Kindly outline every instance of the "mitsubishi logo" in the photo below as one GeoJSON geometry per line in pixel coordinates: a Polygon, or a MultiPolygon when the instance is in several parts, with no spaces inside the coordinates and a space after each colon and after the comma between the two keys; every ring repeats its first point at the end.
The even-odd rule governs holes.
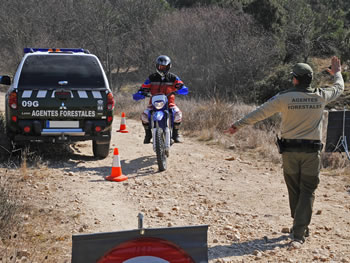
{"type": "Polygon", "coordinates": [[[66,110],[67,108],[64,103],[63,101],[59,109],[62,110],[66,110]]]}

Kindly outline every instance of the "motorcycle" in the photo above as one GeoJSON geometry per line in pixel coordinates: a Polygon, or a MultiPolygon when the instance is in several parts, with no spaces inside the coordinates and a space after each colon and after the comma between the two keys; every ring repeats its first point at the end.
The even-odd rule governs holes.
{"type": "MultiPolygon", "coordinates": [[[[166,95],[162,94],[157,94],[152,96],[151,99],[152,108],[149,113],[148,117],[152,132],[153,140],[153,149],[156,154],[159,171],[163,171],[167,169],[167,157],[169,157],[169,153],[172,142],[171,140],[174,122],[174,115],[171,109],[168,105],[168,96],[173,94],[186,95],[188,94],[188,89],[186,86],[182,86],[181,88],[177,90],[166,95]]],[[[144,99],[151,96],[150,94],[142,91],[138,91],[137,93],[133,94],[133,100],[138,101],[144,99]]]]}

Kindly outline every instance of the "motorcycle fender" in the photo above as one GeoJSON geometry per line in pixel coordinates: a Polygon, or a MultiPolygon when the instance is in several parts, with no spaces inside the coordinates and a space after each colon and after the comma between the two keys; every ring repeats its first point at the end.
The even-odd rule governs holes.
{"type": "Polygon", "coordinates": [[[160,121],[162,120],[164,116],[164,112],[160,111],[156,111],[153,116],[153,120],[156,121],[160,121]]]}

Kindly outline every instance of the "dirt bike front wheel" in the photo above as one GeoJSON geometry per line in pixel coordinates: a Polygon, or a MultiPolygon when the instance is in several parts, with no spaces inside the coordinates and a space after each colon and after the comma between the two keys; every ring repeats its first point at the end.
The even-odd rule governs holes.
{"type": "Polygon", "coordinates": [[[161,128],[157,128],[156,130],[155,137],[155,146],[157,158],[157,160],[159,171],[163,171],[167,169],[167,156],[165,146],[165,136],[164,132],[161,128]]]}

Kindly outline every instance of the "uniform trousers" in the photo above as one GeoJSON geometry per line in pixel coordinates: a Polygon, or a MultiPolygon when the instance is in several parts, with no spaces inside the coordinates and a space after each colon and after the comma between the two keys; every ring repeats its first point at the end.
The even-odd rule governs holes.
{"type": "Polygon", "coordinates": [[[315,191],[320,181],[319,176],[321,166],[320,151],[312,152],[296,152],[292,151],[290,152],[286,151],[282,153],[284,178],[288,189],[290,210],[293,221],[293,232],[294,238],[296,238],[304,240],[306,231],[311,221],[313,205],[315,197],[315,191]]]}

